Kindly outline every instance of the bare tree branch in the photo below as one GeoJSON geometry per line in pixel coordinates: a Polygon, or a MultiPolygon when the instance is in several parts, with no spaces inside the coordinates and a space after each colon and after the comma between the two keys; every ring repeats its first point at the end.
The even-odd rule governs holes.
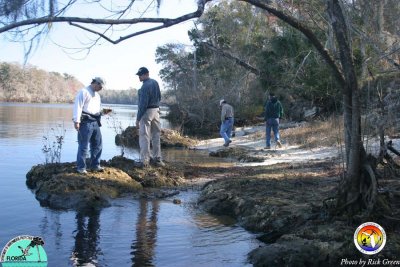
{"type": "Polygon", "coordinates": [[[293,79],[294,80],[296,79],[298,74],[304,65],[307,59],[312,52],[312,51],[311,49],[308,53],[303,59],[297,70],[293,79]]]}
{"type": "Polygon", "coordinates": [[[254,67],[228,52],[221,50],[223,49],[218,48],[207,42],[202,42],[201,44],[212,50],[225,57],[229,59],[233,60],[239,65],[243,67],[253,73],[259,76],[261,73],[261,71],[255,67],[254,67]]]}
{"type": "Polygon", "coordinates": [[[379,59],[379,60],[384,58],[385,59],[394,66],[398,69],[400,69],[400,64],[398,64],[395,60],[390,57],[390,55],[395,54],[400,48],[393,48],[391,52],[390,50],[388,53],[383,52],[376,43],[368,37],[366,33],[365,33],[361,30],[353,26],[352,29],[352,30],[362,38],[364,42],[368,42],[375,51],[381,56],[379,59]]]}
{"type": "Polygon", "coordinates": [[[180,22],[169,25],[166,25],[166,24],[148,29],[140,31],[135,32],[131,34],[124,36],[123,36],[116,40],[112,40],[112,39],[108,37],[104,34],[88,28],[72,22],[69,22],[70,26],[71,25],[98,35],[102,38],[113,44],[117,44],[125,40],[133,37],[136,36],[150,32],[159,30],[165,28],[166,28],[179,23],[180,22]]]}
{"type": "MultiPolygon", "coordinates": [[[[0,33],[6,32],[20,27],[31,25],[38,25],[50,23],[54,23],[67,22],[77,27],[76,23],[91,24],[96,25],[100,24],[107,25],[130,25],[142,23],[161,23],[163,26],[159,26],[149,29],[133,33],[127,36],[121,40],[113,41],[116,43],[120,42],[126,39],[145,33],[169,27],[191,19],[200,17],[204,11],[205,4],[212,0],[199,0],[198,3],[198,7],[196,11],[173,19],[165,18],[144,18],[122,19],[101,19],[103,18],[96,19],[92,18],[70,17],[59,17],[47,16],[39,18],[29,19],[9,24],[4,26],[0,28],[0,33]]],[[[88,30],[89,29],[83,26],[82,29],[88,30]]]]}

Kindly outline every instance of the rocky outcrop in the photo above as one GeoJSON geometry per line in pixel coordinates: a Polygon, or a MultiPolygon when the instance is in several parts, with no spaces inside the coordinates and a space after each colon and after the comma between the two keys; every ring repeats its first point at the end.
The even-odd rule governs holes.
{"type": "Polygon", "coordinates": [[[242,162],[264,162],[266,158],[250,155],[249,150],[241,147],[228,147],[230,148],[217,149],[219,150],[209,152],[211,153],[208,154],[213,157],[228,158],[236,159],[237,161],[242,162]]]}
{"type": "Polygon", "coordinates": [[[109,205],[109,200],[119,197],[126,194],[132,194],[142,197],[149,193],[149,197],[161,197],[173,194],[160,189],[162,187],[176,187],[184,184],[183,173],[172,166],[167,166],[162,168],[150,167],[143,169],[135,168],[133,160],[128,159],[121,157],[116,157],[108,162],[103,161],[101,165],[105,168],[103,172],[89,172],[86,174],[77,173],[75,163],[67,163],[45,164],[34,166],[27,174],[26,184],[34,192],[36,197],[43,206],[47,206],[56,209],[74,209],[78,210],[90,208],[100,208],[109,205]],[[157,188],[156,191],[145,190],[149,188],[157,188]]]}
{"type": "Polygon", "coordinates": [[[168,162],[165,167],[159,168],[154,167],[150,167],[142,169],[133,167],[134,161],[123,157],[117,156],[110,160],[107,164],[112,167],[119,169],[127,174],[134,180],[139,183],[145,188],[173,187],[184,185],[185,183],[183,168],[178,168],[181,166],[176,166],[168,162]]]}
{"type": "MultiPolygon", "coordinates": [[[[161,135],[160,139],[162,147],[179,147],[188,148],[196,144],[196,141],[187,137],[182,136],[176,131],[168,129],[161,129],[161,135]]],[[[129,126],[120,134],[116,134],[115,141],[116,145],[136,148],[139,147],[139,141],[138,128],[133,126],[129,126]]]]}
{"type": "MultiPolygon", "coordinates": [[[[254,250],[249,255],[249,261],[255,266],[291,266],[295,267],[308,266],[343,266],[342,259],[357,260],[363,258],[368,260],[368,256],[362,254],[355,247],[353,237],[355,231],[360,224],[367,222],[370,218],[352,217],[351,221],[346,217],[336,217],[332,216],[327,199],[335,195],[335,189],[340,180],[338,167],[332,162],[318,162],[303,164],[280,164],[244,170],[207,183],[203,188],[197,203],[205,210],[216,215],[227,215],[236,219],[245,229],[260,233],[259,239],[266,244],[254,250]]],[[[376,258],[385,259],[396,259],[400,246],[400,236],[394,226],[381,218],[377,221],[385,228],[388,242],[385,247],[376,258]]],[[[389,203],[400,203],[400,194],[390,196],[389,203]]],[[[399,180],[392,180],[388,189],[400,188],[399,180]]]]}

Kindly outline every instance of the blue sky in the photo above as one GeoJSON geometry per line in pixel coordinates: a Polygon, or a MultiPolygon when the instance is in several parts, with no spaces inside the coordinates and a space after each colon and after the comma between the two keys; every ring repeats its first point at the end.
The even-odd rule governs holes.
{"type": "MultiPolygon", "coordinates": [[[[47,38],[43,40],[35,52],[31,54],[27,63],[44,70],[70,74],[76,77],[84,84],[88,84],[94,76],[101,76],[105,78],[108,88],[117,89],[140,88],[141,84],[135,74],[138,68],[142,66],[148,67],[151,77],[159,81],[162,88],[162,82],[158,75],[161,66],[155,62],[155,51],[157,47],[169,43],[178,43],[191,44],[186,32],[195,25],[192,20],[168,28],[134,37],[116,45],[103,41],[98,45],[92,48],[89,54],[83,53],[76,55],[70,55],[62,49],[59,45],[70,47],[83,47],[83,42],[87,42],[94,35],[64,24],[54,24],[52,30],[47,38]]],[[[24,52],[23,45],[15,42],[9,42],[7,36],[3,32],[0,36],[0,62],[17,62],[23,65],[24,59],[24,52]]],[[[174,18],[186,13],[196,11],[196,0],[169,0],[162,3],[160,10],[159,17],[167,17],[174,18]]],[[[91,6],[87,5],[84,7],[80,6],[78,11],[72,11],[74,16],[88,17],[96,15],[91,6]]],[[[156,16],[156,11],[152,10],[147,16],[156,16]]]]}

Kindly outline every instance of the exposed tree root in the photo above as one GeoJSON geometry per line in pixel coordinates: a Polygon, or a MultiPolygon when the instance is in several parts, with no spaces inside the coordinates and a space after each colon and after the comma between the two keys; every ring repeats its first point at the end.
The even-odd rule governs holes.
{"type": "Polygon", "coordinates": [[[359,195],[356,196],[352,199],[343,204],[339,207],[337,207],[335,212],[336,214],[340,214],[343,213],[344,210],[351,205],[352,205],[357,202],[358,202],[359,198],[359,195]]]}
{"type": "Polygon", "coordinates": [[[381,146],[381,151],[377,159],[375,157],[375,164],[376,166],[380,165],[383,166],[383,171],[381,176],[384,177],[399,177],[400,175],[400,166],[393,158],[388,152],[389,151],[393,152],[395,155],[400,156],[400,152],[393,147],[393,142],[389,140],[382,148],[381,146]]]}
{"type": "Polygon", "coordinates": [[[363,204],[366,208],[369,214],[373,209],[374,207],[376,202],[377,192],[377,182],[375,174],[370,164],[364,164],[363,167],[363,172],[361,181],[360,186],[360,193],[362,200],[363,204]]]}
{"type": "Polygon", "coordinates": [[[388,220],[393,222],[398,223],[400,222],[400,218],[393,217],[388,215],[383,215],[384,218],[388,220]]]}

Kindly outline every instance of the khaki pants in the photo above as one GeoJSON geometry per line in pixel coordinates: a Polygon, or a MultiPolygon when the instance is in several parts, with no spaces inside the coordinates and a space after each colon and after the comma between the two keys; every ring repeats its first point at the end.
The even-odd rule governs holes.
{"type": "Polygon", "coordinates": [[[149,163],[150,157],[150,140],[151,138],[152,150],[151,157],[154,159],[161,159],[160,137],[161,131],[161,126],[159,114],[159,108],[151,108],[146,110],[145,114],[142,117],[139,123],[139,136],[140,156],[140,160],[144,163],[149,163]]]}

